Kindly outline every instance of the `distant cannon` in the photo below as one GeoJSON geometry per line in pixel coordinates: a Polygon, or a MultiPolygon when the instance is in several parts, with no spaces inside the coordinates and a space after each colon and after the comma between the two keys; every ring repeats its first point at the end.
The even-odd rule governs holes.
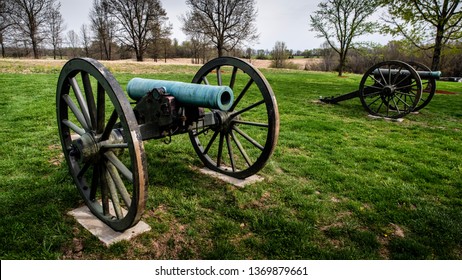
{"type": "Polygon", "coordinates": [[[418,111],[425,107],[430,102],[434,95],[436,90],[436,81],[441,75],[441,71],[432,71],[427,67],[419,63],[406,63],[399,61],[386,61],[377,64],[368,69],[364,75],[360,83],[359,90],[342,95],[330,97],[326,97],[319,99],[325,103],[331,103],[335,104],[339,102],[359,97],[363,106],[368,113],[372,115],[387,118],[400,118],[412,112],[418,111]]]}
{"type": "Polygon", "coordinates": [[[148,170],[143,140],[166,138],[168,143],[173,135],[188,133],[194,150],[207,168],[240,179],[251,176],[263,168],[275,149],[279,132],[279,117],[277,104],[273,91],[263,75],[249,64],[237,58],[221,57],[206,63],[196,74],[190,83],[185,83],[135,78],[128,83],[127,94],[135,101],[132,107],[121,87],[110,72],[98,61],[87,58],[72,59],[65,64],[58,79],[56,100],[57,118],[62,148],[73,180],[85,202],[93,214],[116,231],[123,231],[135,225],[140,219],[146,205],[148,182],[148,170]]]}

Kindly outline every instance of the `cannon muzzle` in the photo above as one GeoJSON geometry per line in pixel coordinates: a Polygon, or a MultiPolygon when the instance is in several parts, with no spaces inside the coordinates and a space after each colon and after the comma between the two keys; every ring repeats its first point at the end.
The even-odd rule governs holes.
{"type": "Polygon", "coordinates": [[[127,91],[130,98],[138,101],[155,88],[164,88],[166,93],[174,97],[179,102],[185,105],[189,105],[214,109],[219,109],[225,111],[229,110],[233,104],[234,98],[233,92],[231,88],[227,86],[217,86],[198,84],[149,79],[135,78],[130,80],[127,86],[127,91]]]}

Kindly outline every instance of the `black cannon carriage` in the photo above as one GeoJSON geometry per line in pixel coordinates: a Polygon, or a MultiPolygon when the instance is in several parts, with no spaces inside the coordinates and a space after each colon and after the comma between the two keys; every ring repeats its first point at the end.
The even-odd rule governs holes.
{"type": "Polygon", "coordinates": [[[401,118],[412,112],[416,112],[424,108],[430,102],[434,95],[436,90],[436,81],[441,76],[441,72],[437,71],[432,71],[426,66],[422,64],[413,62],[407,63],[400,61],[386,61],[377,64],[368,69],[363,76],[358,90],[345,94],[337,96],[320,98],[320,100],[325,103],[337,104],[339,102],[359,97],[364,108],[369,114],[381,117],[394,119],[401,118]]]}
{"type": "Polygon", "coordinates": [[[212,170],[240,179],[251,176],[263,168],[275,149],[279,132],[279,117],[277,104],[272,88],[260,72],[245,61],[230,57],[222,57],[210,61],[200,68],[190,83],[185,83],[134,78],[127,86],[128,95],[135,101],[130,103],[124,91],[111,73],[98,61],[87,58],[78,58],[68,61],[61,71],[57,87],[56,104],[59,133],[64,155],[74,182],[85,202],[93,214],[116,231],[123,231],[135,225],[140,219],[146,205],[148,182],[148,169],[143,141],[151,139],[168,139],[177,134],[188,134],[195,151],[205,166],[212,170]]]}

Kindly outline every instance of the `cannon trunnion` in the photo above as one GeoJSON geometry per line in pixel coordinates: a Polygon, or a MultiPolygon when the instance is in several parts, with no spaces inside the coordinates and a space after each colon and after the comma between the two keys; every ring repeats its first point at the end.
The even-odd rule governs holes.
{"type": "Polygon", "coordinates": [[[148,184],[147,163],[143,141],[150,139],[170,138],[178,134],[187,133],[197,154],[207,168],[237,178],[245,178],[258,172],[263,168],[275,149],[279,132],[279,115],[275,96],[269,84],[260,72],[244,61],[230,57],[221,57],[206,63],[196,74],[190,83],[186,83],[135,78],[127,86],[128,95],[136,102],[132,105],[128,100],[124,91],[109,71],[98,61],[87,58],[72,59],[65,64],[58,79],[56,105],[59,134],[63,150],[70,173],[77,188],[92,213],[116,231],[123,231],[135,225],[140,219],[146,204],[148,184]]]}

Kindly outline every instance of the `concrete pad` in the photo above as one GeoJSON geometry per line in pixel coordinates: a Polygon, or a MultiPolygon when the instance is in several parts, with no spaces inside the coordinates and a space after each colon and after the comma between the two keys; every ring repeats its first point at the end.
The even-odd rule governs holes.
{"type": "Polygon", "coordinates": [[[199,169],[201,173],[217,178],[223,181],[231,184],[237,187],[243,188],[247,185],[253,184],[253,183],[262,181],[265,179],[262,177],[257,175],[253,175],[245,179],[239,179],[220,173],[211,170],[207,168],[202,168],[200,169],[199,169]]]}
{"type": "Polygon", "coordinates": [[[123,240],[128,240],[143,233],[151,230],[151,227],[142,221],[133,227],[128,229],[124,232],[119,232],[115,231],[108,226],[91,213],[91,212],[87,206],[84,206],[68,212],[68,214],[73,216],[81,225],[89,231],[101,241],[108,247],[113,244],[123,240]]]}
{"type": "Polygon", "coordinates": [[[402,122],[405,120],[402,118],[396,118],[398,119],[392,118],[388,118],[372,115],[368,115],[369,118],[376,119],[382,119],[386,121],[397,122],[401,123],[402,122]]]}

